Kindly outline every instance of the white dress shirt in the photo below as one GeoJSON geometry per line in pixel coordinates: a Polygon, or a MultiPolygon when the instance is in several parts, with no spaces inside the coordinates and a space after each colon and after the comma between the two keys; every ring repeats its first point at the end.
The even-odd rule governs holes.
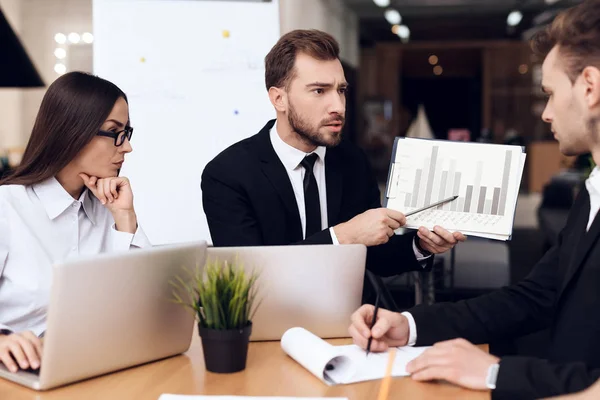
{"type": "MultiPolygon", "coordinates": [[[[306,153],[284,142],[277,132],[277,122],[274,126],[270,132],[270,139],[276,154],[284,166],[292,185],[300,216],[304,238],[306,238],[306,216],[304,195],[303,182],[305,170],[300,164],[305,157],[310,154],[315,153],[318,157],[314,165],[313,170],[317,184],[319,195],[321,214],[321,225],[322,229],[328,228],[327,199],[325,165],[326,148],[322,146],[317,147],[312,153],[306,153]]],[[[428,258],[421,253],[413,241],[413,250],[418,261],[422,261],[428,258]]],[[[340,245],[332,226],[329,229],[333,244],[340,245]]]]}
{"type": "MultiPolygon", "coordinates": [[[[589,194],[590,200],[590,211],[586,230],[588,232],[600,208],[600,169],[597,165],[593,170],[588,178],[585,182],[586,188],[589,194]]],[[[412,315],[408,312],[401,313],[406,316],[409,324],[409,334],[408,345],[412,346],[416,343],[417,337],[417,330],[415,321],[412,315]]]]}
{"type": "Polygon", "coordinates": [[[105,252],[125,251],[133,247],[147,247],[152,246],[140,227],[135,234],[116,231],[112,214],[86,189],[78,200],[74,200],[55,178],[51,178],[41,183],[31,186],[13,185],[0,186],[0,329],[7,329],[16,332],[30,330],[38,335],[45,330],[47,309],[52,278],[52,265],[56,262],[73,258],[82,255],[92,255],[105,252]]]}

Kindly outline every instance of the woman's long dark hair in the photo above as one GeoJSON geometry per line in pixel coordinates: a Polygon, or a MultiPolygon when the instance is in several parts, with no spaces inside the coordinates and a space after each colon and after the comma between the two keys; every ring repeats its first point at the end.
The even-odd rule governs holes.
{"type": "Polygon", "coordinates": [[[122,97],[127,101],[126,95],[113,83],[95,76],[81,72],[70,72],[55,80],[49,87],[42,101],[31,135],[20,164],[12,173],[0,181],[0,185],[16,184],[29,185],[39,183],[55,175],[75,158],[80,151],[94,138],[112,110],[117,100],[122,97]]]}

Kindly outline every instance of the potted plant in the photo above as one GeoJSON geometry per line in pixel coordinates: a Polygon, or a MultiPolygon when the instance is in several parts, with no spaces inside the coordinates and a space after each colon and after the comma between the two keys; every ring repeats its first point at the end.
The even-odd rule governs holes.
{"type": "Polygon", "coordinates": [[[199,268],[192,272],[188,271],[189,279],[185,280],[178,276],[171,284],[174,288],[173,293],[174,301],[193,310],[198,322],[199,333],[202,343],[206,369],[211,372],[224,373],[238,372],[245,369],[246,363],[249,339],[252,329],[252,318],[258,306],[255,302],[257,291],[257,281],[258,275],[254,272],[248,274],[238,260],[232,262],[215,260],[208,260],[203,269],[199,268]]]}

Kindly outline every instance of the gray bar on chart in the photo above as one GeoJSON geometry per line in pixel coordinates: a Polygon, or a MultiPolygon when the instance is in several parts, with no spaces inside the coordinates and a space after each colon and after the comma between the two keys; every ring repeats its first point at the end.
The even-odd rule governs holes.
{"type": "MultiPolygon", "coordinates": [[[[458,200],[458,210],[459,212],[462,211],[462,210],[464,206],[464,199],[463,197],[459,197],[458,200]]],[[[454,203],[456,202],[451,202],[454,203]]]]}
{"type": "Polygon", "coordinates": [[[417,169],[416,171],[415,178],[412,195],[412,200],[411,207],[416,207],[417,205],[417,201],[419,190],[419,185],[420,183],[422,170],[421,169],[417,169]]]}
{"type": "MultiPolygon", "coordinates": [[[[460,172],[456,172],[455,176],[454,185],[454,189],[452,195],[456,195],[459,194],[460,183],[461,179],[461,174],[460,172]]],[[[451,202],[451,211],[456,211],[457,209],[457,203],[458,202],[455,201],[451,202]]],[[[458,211],[462,211],[462,206],[458,206],[458,211]]]]}
{"type": "MultiPolygon", "coordinates": [[[[444,198],[447,198],[454,195],[458,194],[458,192],[453,192],[452,190],[454,187],[454,181],[456,169],[456,160],[452,159],[450,162],[450,168],[448,176],[449,179],[447,185],[447,189],[444,198]]],[[[452,205],[453,204],[450,203],[455,203],[457,202],[453,202],[444,204],[443,209],[446,210],[450,210],[452,205]]]]}
{"type": "Polygon", "coordinates": [[[508,183],[509,179],[511,164],[511,151],[507,149],[505,156],[505,160],[503,174],[502,184],[499,203],[498,215],[504,215],[505,213],[507,198],[508,183]]]}
{"type": "MultiPolygon", "coordinates": [[[[430,160],[428,156],[424,161],[421,176],[419,189],[416,206],[419,207],[423,207],[425,204],[424,199],[425,201],[425,196],[427,184],[427,178],[429,174],[430,166],[430,160]]],[[[413,192],[413,196],[415,195],[413,192]]]]}
{"type": "Polygon", "coordinates": [[[405,202],[405,207],[410,207],[411,203],[411,195],[409,192],[407,195],[406,193],[405,202]]]}
{"type": "Polygon", "coordinates": [[[425,196],[425,200],[424,204],[427,205],[431,204],[431,197],[432,193],[436,167],[437,158],[439,149],[439,146],[433,146],[431,156],[431,162],[428,176],[427,181],[427,186],[425,196]]]}
{"type": "Polygon", "coordinates": [[[465,202],[463,211],[466,212],[470,212],[471,201],[472,199],[473,187],[472,185],[468,185],[467,188],[465,202]]]}
{"type": "Polygon", "coordinates": [[[485,187],[481,187],[480,190],[479,199],[477,209],[477,213],[482,214],[484,209],[486,197],[487,187],[483,186],[485,187]]]}
{"type": "MultiPolygon", "coordinates": [[[[448,171],[443,171],[442,174],[441,182],[440,187],[438,199],[443,201],[445,195],[446,187],[447,183],[448,171]]],[[[443,205],[441,205],[437,207],[439,209],[443,207],[443,205]]]]}
{"type": "Polygon", "coordinates": [[[476,167],[475,175],[474,190],[474,196],[473,196],[471,209],[475,212],[479,207],[478,200],[479,200],[478,195],[480,192],[483,168],[483,163],[482,161],[478,161],[476,167]]]}
{"type": "Polygon", "coordinates": [[[485,214],[489,215],[491,210],[492,200],[487,199],[485,202],[484,214],[485,214]]]}
{"type": "Polygon", "coordinates": [[[498,209],[500,193],[500,188],[494,188],[493,199],[491,210],[491,214],[493,215],[497,215],[498,213],[498,209]]]}

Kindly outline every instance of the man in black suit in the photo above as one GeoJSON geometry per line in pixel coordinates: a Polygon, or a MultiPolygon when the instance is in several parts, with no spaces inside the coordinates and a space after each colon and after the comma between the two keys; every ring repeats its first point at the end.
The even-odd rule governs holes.
{"type": "Polygon", "coordinates": [[[265,80],[270,100],[276,111],[277,119],[268,122],[259,133],[226,149],[207,165],[202,176],[203,205],[214,246],[288,245],[293,244],[344,244],[359,243],[368,246],[367,267],[381,275],[392,275],[407,271],[420,269],[433,254],[446,251],[465,238],[460,232],[451,233],[440,227],[435,227],[433,232],[421,227],[417,234],[394,235],[394,230],[405,224],[406,219],[402,213],[381,207],[378,186],[364,153],[347,141],[341,141],[345,115],[345,95],[347,84],[339,57],[339,44],[328,34],[314,30],[297,30],[284,35],[265,58],[265,80]]]}
{"type": "MultiPolygon", "coordinates": [[[[582,390],[600,378],[600,219],[597,215],[600,205],[600,169],[596,167],[580,192],[556,246],[549,250],[524,280],[517,284],[480,297],[452,304],[440,304],[427,307],[416,307],[401,315],[380,309],[378,320],[371,331],[367,326],[373,316],[373,306],[363,306],[353,315],[350,333],[357,344],[366,348],[368,338],[373,336],[372,351],[383,351],[389,346],[418,345],[435,345],[412,362],[407,369],[415,380],[443,379],[473,389],[493,389],[492,398],[530,399],[582,390]],[[500,359],[481,350],[470,343],[487,343],[499,339],[519,336],[551,327],[552,343],[545,360],[528,357],[505,357],[500,359]]],[[[562,152],[568,156],[591,152],[596,164],[600,163],[600,0],[589,0],[559,15],[550,28],[537,35],[533,42],[533,49],[544,57],[542,88],[549,98],[542,119],[550,124],[562,152]]]]}

